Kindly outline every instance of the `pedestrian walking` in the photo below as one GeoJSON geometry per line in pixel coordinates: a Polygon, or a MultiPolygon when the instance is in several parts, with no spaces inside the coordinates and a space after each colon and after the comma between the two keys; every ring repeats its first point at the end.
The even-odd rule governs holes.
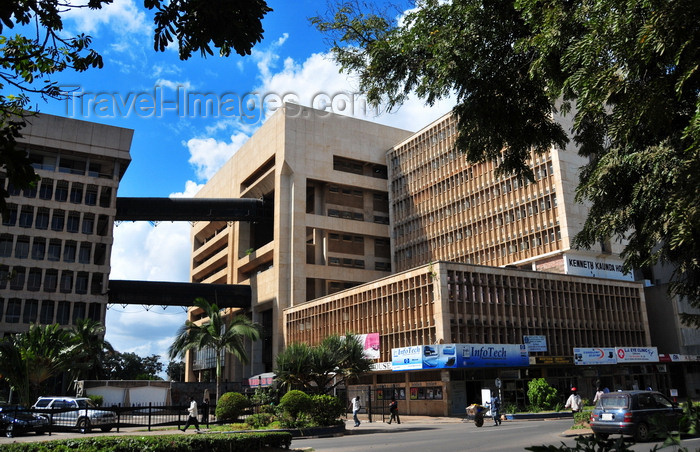
{"type": "Polygon", "coordinates": [[[199,423],[197,418],[198,416],[198,409],[197,404],[194,397],[190,397],[190,405],[188,409],[187,408],[188,414],[188,418],[186,423],[182,431],[185,432],[191,423],[195,427],[197,432],[201,432],[200,431],[199,423]]]}
{"type": "Polygon", "coordinates": [[[401,423],[398,411],[398,404],[395,397],[391,396],[391,401],[389,405],[390,415],[391,415],[388,424],[391,424],[394,419],[399,425],[401,423]]]}
{"type": "Polygon", "coordinates": [[[202,404],[202,424],[207,426],[205,427],[209,429],[209,399],[205,398],[202,404]]]}
{"type": "Polygon", "coordinates": [[[501,424],[500,409],[500,399],[498,395],[494,395],[491,399],[490,404],[490,408],[493,420],[494,420],[494,425],[497,426],[501,424]]]}
{"type": "Polygon", "coordinates": [[[582,407],[582,400],[580,396],[577,392],[577,388],[572,386],[571,390],[571,394],[567,400],[564,408],[570,408],[574,414],[580,411],[582,407]]]}
{"type": "Polygon", "coordinates": [[[354,427],[358,427],[360,424],[358,417],[359,410],[361,409],[361,400],[359,395],[354,398],[353,398],[351,404],[352,402],[353,419],[355,423],[354,427]]]}

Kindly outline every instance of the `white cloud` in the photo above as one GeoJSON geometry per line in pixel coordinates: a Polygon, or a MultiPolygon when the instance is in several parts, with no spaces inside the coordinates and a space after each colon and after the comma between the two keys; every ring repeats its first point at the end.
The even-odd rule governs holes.
{"type": "Polygon", "coordinates": [[[83,33],[90,34],[94,34],[103,26],[110,28],[118,35],[133,34],[143,34],[148,35],[152,32],[147,20],[145,12],[137,6],[133,0],[114,0],[114,3],[103,5],[101,9],[95,10],[86,7],[80,8],[72,8],[68,10],[63,14],[63,18],[74,21],[78,30],[83,33]]]}
{"type": "Polygon", "coordinates": [[[168,88],[176,92],[181,89],[185,91],[185,92],[190,91],[194,88],[190,81],[174,81],[160,78],[155,81],[155,86],[159,86],[163,87],[168,88]]]}
{"type": "Polygon", "coordinates": [[[215,174],[218,169],[246,142],[250,135],[240,132],[238,132],[230,136],[230,142],[225,142],[219,141],[213,138],[193,138],[187,141],[186,145],[188,148],[191,156],[189,161],[194,167],[198,178],[205,181],[215,174]]]}

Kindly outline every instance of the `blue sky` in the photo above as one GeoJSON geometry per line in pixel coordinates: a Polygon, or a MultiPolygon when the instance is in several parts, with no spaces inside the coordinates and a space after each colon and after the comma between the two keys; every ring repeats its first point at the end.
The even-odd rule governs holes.
{"type": "MultiPolygon", "coordinates": [[[[197,55],[185,62],[179,61],[175,48],[157,53],[152,48],[152,17],[136,0],[116,0],[101,11],[80,10],[67,14],[64,26],[67,33],[86,33],[94,38],[93,46],[104,58],[104,69],[60,74],[57,81],[83,95],[66,101],[45,101],[32,99],[39,111],[133,129],[134,135],[131,150],[132,162],[120,185],[118,196],[141,197],[192,196],[257,129],[271,112],[274,102],[261,106],[261,99],[276,101],[284,96],[303,105],[324,106],[318,102],[333,101],[328,110],[411,130],[418,130],[450,110],[450,100],[428,109],[420,100],[412,99],[396,112],[377,116],[364,111],[354,83],[330,59],[323,36],[310,25],[308,18],[326,10],[325,2],[303,1],[267,1],[273,9],[263,20],[264,40],[255,46],[251,56],[209,57],[205,59],[197,55]],[[206,96],[225,109],[206,114],[193,108],[185,109],[184,96],[206,96]],[[254,103],[249,119],[243,118],[240,111],[232,108],[237,98],[254,103]]],[[[189,223],[160,223],[155,227],[146,222],[124,223],[115,227],[110,278],[159,281],[188,281],[190,252],[189,223]]],[[[159,353],[167,365],[166,350],[186,316],[182,308],[111,306],[107,313],[107,338],[117,350],[146,356],[159,353]]]]}

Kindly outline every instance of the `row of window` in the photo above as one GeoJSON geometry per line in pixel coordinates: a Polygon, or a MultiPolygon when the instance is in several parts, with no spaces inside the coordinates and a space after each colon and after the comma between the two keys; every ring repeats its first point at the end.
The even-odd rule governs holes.
{"type": "Polygon", "coordinates": [[[24,205],[20,207],[16,204],[8,204],[8,210],[7,214],[2,216],[2,225],[9,227],[18,226],[24,228],[33,228],[39,230],[46,230],[50,229],[57,232],[82,233],[87,235],[91,235],[95,233],[100,236],[106,236],[109,231],[109,217],[106,215],[97,215],[86,212],[82,213],[77,211],[66,211],[62,209],[51,209],[44,207],[37,207],[24,205]]]}
{"type": "MultiPolygon", "coordinates": [[[[520,252],[524,252],[530,249],[546,245],[561,240],[561,232],[558,226],[551,229],[541,231],[480,250],[459,249],[457,253],[449,255],[442,253],[443,258],[454,259],[460,259],[467,263],[485,264],[500,258],[520,252]]],[[[397,262],[407,262],[415,257],[418,261],[422,260],[421,256],[429,255],[434,256],[434,252],[439,248],[443,248],[453,243],[454,239],[453,234],[445,234],[430,240],[420,243],[396,252],[397,262]]],[[[463,235],[458,231],[456,235],[460,241],[463,235]]],[[[405,264],[400,268],[406,268],[405,264]]]]}
{"type": "Polygon", "coordinates": [[[19,259],[45,260],[57,262],[61,261],[71,263],[77,262],[83,264],[104,265],[106,261],[107,245],[102,243],[80,242],[71,240],[47,239],[43,237],[15,236],[8,234],[0,234],[0,257],[13,257],[19,259]]]}
{"type": "Polygon", "coordinates": [[[64,293],[87,294],[89,290],[92,295],[102,295],[104,274],[81,271],[50,269],[45,269],[34,267],[28,268],[21,266],[16,266],[11,269],[6,265],[0,265],[0,290],[9,289],[15,291],[41,291],[51,293],[59,292],[64,293]]]}
{"type": "Polygon", "coordinates": [[[102,303],[92,303],[45,300],[11,298],[6,300],[0,297],[0,322],[13,323],[22,323],[31,324],[39,322],[41,324],[55,324],[64,325],[75,324],[77,320],[87,318],[99,322],[101,321],[102,303]]]}
{"type": "MultiPolygon", "coordinates": [[[[27,198],[38,198],[44,200],[53,200],[57,202],[69,202],[75,204],[83,204],[91,206],[95,206],[99,203],[100,207],[108,208],[111,206],[112,194],[112,187],[106,186],[99,186],[92,184],[86,184],[79,182],[71,182],[64,180],[59,180],[55,181],[50,178],[42,178],[37,187],[21,189],[15,187],[9,182],[7,189],[10,196],[17,197],[21,195],[27,198]]],[[[0,186],[5,187],[5,178],[0,178],[0,186]]]]}

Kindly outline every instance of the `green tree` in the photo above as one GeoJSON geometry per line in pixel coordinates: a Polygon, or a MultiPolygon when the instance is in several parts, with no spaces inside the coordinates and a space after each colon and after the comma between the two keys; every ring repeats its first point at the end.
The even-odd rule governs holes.
{"type": "Polygon", "coordinates": [[[500,173],[513,172],[521,177],[533,178],[527,163],[531,149],[538,153],[568,141],[563,129],[551,119],[558,112],[574,114],[573,136],[582,154],[591,160],[582,172],[576,198],[591,205],[589,216],[574,243],[584,247],[615,237],[628,240],[623,256],[626,268],[646,268],[660,262],[676,267],[671,292],[688,298],[693,305],[700,308],[700,199],[697,195],[700,170],[700,4],[692,0],[596,0],[589,2],[570,2],[562,0],[455,0],[450,2],[423,0],[396,21],[394,16],[355,1],[340,2],[326,15],[310,19],[328,37],[335,58],[344,70],[356,73],[371,105],[400,106],[412,91],[430,104],[447,96],[455,96],[458,131],[456,146],[473,163],[497,159],[500,173]]]}
{"type": "Polygon", "coordinates": [[[209,319],[200,325],[188,320],[180,328],[173,343],[169,349],[169,355],[171,360],[177,357],[182,358],[188,350],[201,350],[208,347],[214,350],[216,358],[216,376],[217,400],[221,393],[221,381],[222,367],[221,358],[224,351],[231,353],[242,363],[247,364],[249,359],[245,346],[244,340],[257,341],[260,337],[260,326],[243,315],[236,315],[229,319],[221,315],[221,311],[216,304],[211,304],[203,298],[197,298],[193,304],[204,311],[204,316],[209,319]]]}
{"type": "Polygon", "coordinates": [[[157,375],[163,371],[163,365],[160,361],[160,355],[151,355],[147,357],[142,357],[132,352],[127,352],[123,353],[116,351],[112,351],[107,353],[102,363],[103,371],[106,379],[125,380],[163,380],[157,375]]]}
{"type": "Polygon", "coordinates": [[[166,370],[166,374],[169,380],[172,381],[183,382],[185,373],[185,363],[182,361],[170,361],[167,366],[166,370]]]}
{"type": "MultiPolygon", "coordinates": [[[[4,167],[9,180],[15,187],[26,188],[36,183],[37,178],[25,153],[16,149],[16,140],[26,123],[25,118],[32,113],[26,110],[33,93],[45,99],[61,99],[70,94],[61,90],[53,78],[55,74],[68,70],[80,72],[103,67],[102,57],[91,46],[91,37],[84,35],[70,36],[64,31],[63,16],[73,10],[83,8],[95,10],[93,14],[100,14],[100,9],[113,0],[89,0],[73,2],[6,0],[0,8],[0,167],[4,167]],[[16,35],[5,34],[16,27],[20,30],[16,35]]],[[[213,46],[221,56],[229,56],[233,50],[240,55],[250,54],[252,47],[263,38],[262,18],[271,10],[264,0],[237,1],[232,0],[199,1],[193,0],[144,0],[144,7],[154,12],[154,50],[163,51],[172,43],[177,43],[180,60],[188,60],[195,51],[204,56],[213,54],[213,46]]],[[[7,191],[0,186],[0,208],[4,208],[7,191]]]]}
{"type": "Polygon", "coordinates": [[[277,356],[275,372],[277,379],[291,388],[300,388],[311,393],[331,393],[335,387],[347,384],[363,374],[369,371],[372,361],[364,357],[363,345],[359,341],[356,336],[349,333],[343,336],[333,335],[326,337],[318,346],[311,346],[305,343],[293,343],[277,356]]]}
{"type": "Polygon", "coordinates": [[[104,340],[105,329],[102,324],[91,319],[78,319],[74,326],[69,330],[72,342],[77,346],[77,354],[72,366],[72,371],[71,380],[98,380],[106,378],[103,363],[108,353],[114,351],[110,343],[104,340]]]}
{"type": "Polygon", "coordinates": [[[554,407],[558,401],[557,389],[552,387],[544,378],[538,378],[531,380],[528,384],[527,396],[531,406],[537,409],[550,409],[554,407]]]}
{"type": "Polygon", "coordinates": [[[51,378],[56,377],[71,368],[79,346],[73,341],[69,332],[55,324],[42,326],[38,325],[32,325],[29,331],[6,337],[0,343],[0,373],[3,377],[18,394],[21,404],[31,405],[42,391],[42,384],[51,378]]]}

